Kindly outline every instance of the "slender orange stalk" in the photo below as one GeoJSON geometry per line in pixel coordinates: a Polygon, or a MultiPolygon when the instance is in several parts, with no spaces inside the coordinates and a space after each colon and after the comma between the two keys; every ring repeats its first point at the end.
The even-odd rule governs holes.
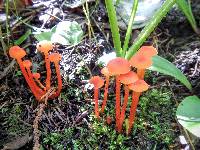
{"type": "Polygon", "coordinates": [[[98,76],[94,76],[89,80],[89,84],[90,83],[94,85],[94,95],[95,109],[95,115],[98,120],[100,118],[99,115],[98,98],[98,89],[102,87],[104,84],[104,80],[102,79],[98,76]]]}
{"type": "Polygon", "coordinates": [[[141,93],[139,92],[133,92],[132,95],[132,101],[130,110],[129,119],[128,133],[127,134],[129,135],[131,130],[134,123],[135,116],[136,112],[136,109],[138,104],[139,98],[141,93]]]}
{"type": "Polygon", "coordinates": [[[129,88],[126,84],[125,87],[125,91],[124,100],[121,111],[120,120],[119,132],[121,133],[123,125],[123,124],[125,117],[126,108],[128,103],[129,92],[129,88]]]}
{"type": "Polygon", "coordinates": [[[121,108],[120,99],[120,88],[121,86],[118,74],[116,77],[116,101],[115,105],[116,113],[116,126],[117,132],[119,130],[120,122],[120,106],[121,108]]]}
{"type": "Polygon", "coordinates": [[[104,89],[104,99],[102,104],[101,113],[103,113],[107,102],[108,94],[108,88],[109,84],[110,72],[109,72],[107,67],[104,67],[101,71],[102,74],[106,77],[106,81],[104,89]]]}
{"type": "Polygon", "coordinates": [[[103,113],[107,102],[108,92],[109,80],[109,76],[106,76],[106,81],[104,91],[104,99],[102,104],[101,113],[103,113]]]}

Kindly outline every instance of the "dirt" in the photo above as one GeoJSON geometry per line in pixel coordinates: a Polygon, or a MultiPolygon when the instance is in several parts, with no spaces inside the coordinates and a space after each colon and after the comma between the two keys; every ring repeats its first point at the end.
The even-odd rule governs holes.
{"type": "MultiPolygon", "coordinates": [[[[74,141],[77,139],[86,143],[84,149],[94,148],[107,149],[112,141],[119,140],[119,135],[112,137],[108,133],[114,133],[114,123],[107,128],[102,122],[98,124],[91,117],[94,108],[91,106],[92,98],[92,90],[85,90],[85,86],[91,75],[99,75],[101,67],[97,65],[97,59],[105,53],[112,52],[112,46],[111,37],[107,42],[107,35],[111,36],[108,25],[108,20],[103,3],[97,5],[93,2],[88,6],[91,6],[92,22],[94,34],[90,40],[87,34],[79,44],[73,47],[67,46],[57,45],[57,50],[62,56],[61,67],[63,82],[63,87],[61,96],[53,101],[49,101],[48,105],[42,117],[40,128],[42,132],[41,138],[47,138],[51,133],[58,132],[64,137],[64,130],[70,128],[72,133],[67,133],[68,138],[64,138],[58,141],[66,147],[74,146],[74,141]],[[94,128],[105,128],[109,131],[106,133],[101,130],[97,132],[94,128]],[[96,143],[88,140],[90,136],[96,138],[96,143]]],[[[160,55],[175,63],[178,68],[189,78],[193,87],[193,92],[188,91],[183,85],[171,78],[157,74],[153,77],[158,77],[156,83],[151,76],[148,79],[152,85],[158,88],[165,86],[171,91],[177,101],[180,102],[183,97],[194,94],[200,95],[200,69],[200,43],[199,37],[193,31],[184,16],[178,10],[172,10],[158,27],[147,41],[158,45],[160,55]]],[[[28,133],[32,136],[32,126],[35,115],[39,107],[27,85],[22,75],[20,75],[18,65],[14,63],[10,65],[12,60],[6,56],[1,51],[0,60],[0,70],[1,74],[0,95],[1,110],[0,115],[0,149],[7,143],[12,142],[18,136],[22,137],[28,133]]],[[[170,101],[161,105],[152,104],[143,98],[139,107],[139,114],[137,122],[133,135],[126,139],[125,135],[122,135],[123,140],[122,145],[130,148],[149,149],[176,149],[181,147],[178,137],[181,133],[181,128],[179,128],[175,119],[175,113],[176,103],[170,101]],[[157,124],[161,129],[168,125],[171,130],[169,132],[164,130],[156,133],[157,124]],[[164,134],[169,134],[172,138],[167,143],[167,135],[164,134]],[[142,111],[142,105],[149,106],[142,111]],[[167,114],[169,109],[173,114],[167,114]],[[153,111],[155,114],[148,118],[153,111]],[[166,120],[167,124],[161,124],[166,120]],[[163,133],[163,137],[158,135],[163,133]],[[155,119],[159,118],[157,123],[155,119]]],[[[60,21],[54,17],[52,20],[45,20],[40,17],[51,12],[55,12],[55,16],[64,20],[74,20],[80,23],[84,32],[87,33],[87,21],[81,8],[70,9],[63,5],[63,0],[57,1],[45,1],[42,7],[40,1],[35,2],[34,6],[30,6],[26,9],[22,9],[20,13],[24,19],[30,17],[28,24],[37,27],[51,28],[60,21]]],[[[36,39],[32,35],[20,46],[25,46],[28,53],[27,58],[31,59],[37,64],[41,64],[38,70],[43,73],[43,79],[45,79],[45,69],[42,63],[43,57],[35,52],[36,39]]],[[[25,33],[29,27],[22,23],[13,30],[10,40],[15,40],[25,33]]],[[[199,9],[200,5],[196,0],[192,4],[195,17],[199,23],[200,17],[199,9]]],[[[43,148],[48,149],[53,147],[52,143],[41,141],[43,148]]],[[[29,142],[23,149],[31,149],[33,143],[29,142]]],[[[12,24],[17,20],[12,15],[11,20],[11,28],[13,28],[12,24]]],[[[5,23],[2,26],[5,37],[5,23]]],[[[162,92],[167,93],[166,89],[162,88],[162,92]]],[[[111,97],[115,96],[111,89],[111,97]]],[[[114,147],[120,145],[113,143],[114,147]]],[[[153,96],[148,100],[154,100],[153,96]]],[[[112,104],[107,104],[112,108],[112,104]]],[[[6,38],[3,42],[7,43],[6,38]]],[[[124,35],[124,31],[120,31],[124,35]]]]}

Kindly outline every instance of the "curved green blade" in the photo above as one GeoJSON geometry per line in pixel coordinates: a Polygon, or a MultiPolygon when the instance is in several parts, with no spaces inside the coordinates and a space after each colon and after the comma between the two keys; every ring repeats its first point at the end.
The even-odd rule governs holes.
{"type": "Polygon", "coordinates": [[[148,69],[150,70],[159,72],[164,74],[169,75],[175,78],[181,82],[183,84],[189,89],[191,90],[192,88],[190,83],[185,75],[177,68],[176,67],[176,66],[167,60],[159,56],[154,56],[153,59],[153,65],[148,69]]]}

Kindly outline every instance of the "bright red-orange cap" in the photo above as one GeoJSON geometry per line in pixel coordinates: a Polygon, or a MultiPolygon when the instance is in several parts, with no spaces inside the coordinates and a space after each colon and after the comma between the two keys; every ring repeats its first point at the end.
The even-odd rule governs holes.
{"type": "Polygon", "coordinates": [[[89,81],[89,83],[93,84],[95,89],[101,88],[104,84],[104,80],[100,77],[98,76],[93,76],[89,81]]]}
{"type": "Polygon", "coordinates": [[[49,60],[52,62],[59,62],[61,59],[61,55],[57,53],[53,53],[49,55],[49,60]]]}
{"type": "Polygon", "coordinates": [[[25,50],[21,48],[18,46],[13,46],[9,49],[9,53],[10,57],[11,57],[15,59],[19,59],[23,58],[26,54],[25,50]]]}
{"type": "Polygon", "coordinates": [[[142,46],[137,53],[141,53],[146,56],[149,57],[151,57],[157,55],[158,53],[156,49],[157,48],[155,48],[152,46],[142,46]]]}
{"type": "Polygon", "coordinates": [[[132,71],[129,71],[128,73],[120,75],[119,78],[120,82],[124,84],[130,84],[135,82],[139,79],[136,73],[132,71]]]}
{"type": "Polygon", "coordinates": [[[136,53],[129,61],[132,66],[138,69],[144,69],[149,68],[152,64],[153,63],[151,59],[151,57],[146,56],[140,53],[136,53]]]}
{"type": "Polygon", "coordinates": [[[32,74],[34,78],[39,79],[40,77],[40,73],[34,73],[32,74]]]}
{"type": "Polygon", "coordinates": [[[47,53],[51,50],[53,49],[53,45],[51,41],[47,41],[46,40],[39,42],[36,47],[37,47],[37,48],[40,52],[47,53]]]}
{"type": "Polygon", "coordinates": [[[30,60],[25,60],[24,59],[23,64],[25,68],[29,68],[33,65],[32,64],[30,60]]]}
{"type": "Polygon", "coordinates": [[[120,57],[117,57],[117,58],[110,60],[107,65],[108,70],[112,75],[116,75],[125,74],[129,72],[130,70],[130,62],[129,64],[128,60],[125,59],[120,57]]]}
{"type": "Polygon", "coordinates": [[[143,92],[147,90],[148,90],[149,86],[144,80],[137,80],[137,81],[128,85],[130,87],[128,88],[136,92],[143,92]]]}
{"type": "Polygon", "coordinates": [[[105,67],[101,69],[101,73],[105,76],[110,76],[111,75],[107,67],[105,67]]]}

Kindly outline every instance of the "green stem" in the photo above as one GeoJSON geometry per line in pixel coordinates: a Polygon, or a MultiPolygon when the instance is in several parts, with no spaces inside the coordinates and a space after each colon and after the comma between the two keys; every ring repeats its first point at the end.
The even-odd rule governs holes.
{"type": "Polygon", "coordinates": [[[175,3],[176,0],[166,0],[161,7],[155,14],[149,22],[141,32],[137,38],[138,39],[135,39],[134,43],[129,49],[126,54],[125,58],[128,59],[130,59],[140,47],[147,38],[155,28],[162,19],[172,7],[175,3]]]}
{"type": "Polygon", "coordinates": [[[125,38],[125,41],[123,47],[123,55],[124,57],[128,48],[129,41],[131,36],[132,31],[132,27],[135,16],[137,10],[138,4],[138,0],[134,0],[134,4],[133,5],[131,14],[127,30],[125,38]]]}
{"type": "Polygon", "coordinates": [[[122,51],[120,37],[118,24],[116,14],[115,8],[113,4],[113,0],[105,0],[106,7],[108,15],[110,27],[111,29],[113,41],[115,50],[116,50],[116,54],[118,58],[119,57],[122,55],[122,51]]]}

